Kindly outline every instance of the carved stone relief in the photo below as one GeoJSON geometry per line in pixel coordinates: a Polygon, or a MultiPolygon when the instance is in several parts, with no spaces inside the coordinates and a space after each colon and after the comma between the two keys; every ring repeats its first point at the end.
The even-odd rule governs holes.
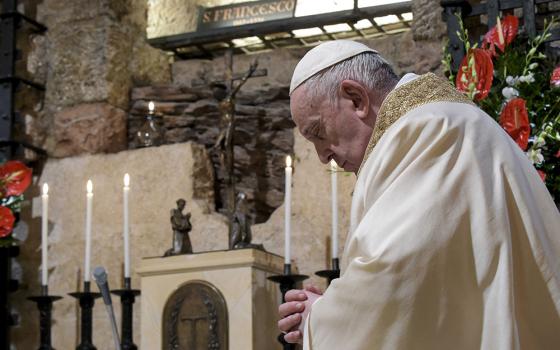
{"type": "Polygon", "coordinates": [[[177,289],[169,298],[164,309],[163,328],[163,340],[162,349],[167,350],[228,350],[228,320],[225,300],[219,291],[212,285],[203,281],[191,281],[177,289]]]}

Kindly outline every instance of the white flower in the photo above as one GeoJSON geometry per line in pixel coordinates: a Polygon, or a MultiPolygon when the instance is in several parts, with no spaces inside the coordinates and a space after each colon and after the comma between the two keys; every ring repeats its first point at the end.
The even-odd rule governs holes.
{"type": "Polygon", "coordinates": [[[515,88],[511,87],[504,87],[502,91],[502,95],[507,99],[505,100],[510,100],[520,95],[519,94],[519,93],[515,88]]]}
{"type": "Polygon", "coordinates": [[[530,159],[532,163],[536,165],[540,165],[544,160],[544,157],[541,152],[541,149],[539,148],[535,150],[534,148],[531,148],[527,153],[528,158],[530,159]]]}
{"type": "Polygon", "coordinates": [[[529,65],[529,69],[532,70],[538,67],[539,64],[536,62],[534,63],[533,63],[529,65]]]}
{"type": "Polygon", "coordinates": [[[534,141],[534,148],[539,148],[539,152],[540,151],[540,147],[541,149],[544,145],[545,147],[546,142],[543,136],[544,135],[539,135],[534,141]]]}
{"type": "Polygon", "coordinates": [[[533,73],[529,73],[528,75],[519,77],[519,81],[522,82],[527,83],[531,83],[535,81],[533,73]]]}
{"type": "Polygon", "coordinates": [[[516,76],[515,78],[511,76],[507,76],[506,78],[506,82],[509,86],[513,86],[516,85],[517,81],[517,80],[516,76]]]}

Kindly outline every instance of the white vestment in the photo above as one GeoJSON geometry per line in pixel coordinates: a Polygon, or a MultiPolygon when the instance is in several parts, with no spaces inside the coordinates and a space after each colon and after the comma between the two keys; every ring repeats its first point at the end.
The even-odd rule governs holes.
{"type": "Polygon", "coordinates": [[[526,156],[497,123],[477,107],[465,100],[446,82],[428,73],[393,90],[383,103],[353,194],[351,225],[342,259],[343,269],[341,278],[334,280],[324,294],[313,306],[305,325],[304,349],[315,350],[479,349],[491,350],[512,349],[560,349],[560,215],[540,177],[526,156]]]}

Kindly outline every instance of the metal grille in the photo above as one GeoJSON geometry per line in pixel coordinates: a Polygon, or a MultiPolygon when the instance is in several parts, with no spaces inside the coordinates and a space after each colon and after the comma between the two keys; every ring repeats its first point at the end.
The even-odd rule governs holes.
{"type": "Polygon", "coordinates": [[[17,11],[17,0],[3,0],[2,5],[2,11],[0,14],[0,155],[3,160],[11,159],[16,155],[22,152],[23,148],[29,149],[40,155],[46,154],[43,150],[30,144],[22,139],[21,135],[14,135],[14,125],[18,122],[22,125],[19,114],[15,110],[15,99],[17,91],[23,84],[40,91],[44,91],[44,86],[17,75],[16,70],[16,61],[20,59],[21,54],[16,45],[18,31],[21,31],[22,26],[29,26],[34,32],[41,33],[47,30],[46,27],[32,19],[25,16],[17,11]]]}
{"type": "Polygon", "coordinates": [[[199,58],[209,58],[223,55],[224,51],[229,48],[233,49],[235,53],[255,53],[279,48],[292,47],[310,46],[326,40],[341,39],[366,38],[384,36],[399,33],[410,29],[411,15],[411,0],[399,3],[360,8],[356,6],[352,10],[340,11],[323,14],[291,18],[225,28],[220,28],[159,38],[149,39],[149,43],[154,47],[174,52],[180,59],[199,58]]]}
{"type": "MultiPolygon", "coordinates": [[[[449,41],[449,51],[452,57],[452,66],[454,70],[458,69],[461,60],[465,54],[462,43],[457,35],[459,28],[459,22],[455,14],[459,14],[467,24],[471,32],[483,34],[490,28],[496,25],[497,17],[500,16],[500,12],[514,14],[522,19],[522,31],[530,37],[534,37],[544,28],[544,18],[558,17],[560,14],[560,1],[556,0],[488,0],[474,4],[473,1],[457,0],[444,0],[440,2],[444,9],[444,18],[447,23],[447,30],[449,41]]],[[[558,49],[549,44],[560,40],[560,28],[556,28],[551,31],[552,36],[547,41],[549,50],[553,51],[553,54],[558,55],[558,49]]]]}

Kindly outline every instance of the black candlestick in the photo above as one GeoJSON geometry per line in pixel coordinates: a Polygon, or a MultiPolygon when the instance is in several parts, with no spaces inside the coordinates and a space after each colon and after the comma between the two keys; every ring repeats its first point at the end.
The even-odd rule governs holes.
{"type": "Polygon", "coordinates": [[[96,350],[96,348],[92,342],[92,310],[96,299],[102,295],[100,293],[96,293],[90,292],[90,281],[84,283],[84,292],[78,292],[70,293],[71,296],[79,300],[81,311],[81,343],[77,346],[76,350],[96,350]]]}
{"type": "Polygon", "coordinates": [[[54,350],[51,343],[52,313],[52,306],[54,302],[63,298],[59,296],[48,296],[48,286],[42,286],[40,296],[32,296],[27,299],[36,303],[39,310],[40,318],[40,345],[38,350],[54,350]]]}
{"type": "Polygon", "coordinates": [[[121,326],[121,346],[122,350],[137,350],[137,346],[133,343],[133,306],[136,296],[140,295],[140,290],[131,289],[131,278],[125,278],[124,283],[124,289],[110,291],[111,293],[120,296],[122,305],[121,312],[122,319],[121,326]]]}
{"type": "MultiPolygon", "coordinates": [[[[282,302],[285,303],[285,295],[289,290],[294,289],[295,285],[299,283],[308,278],[308,275],[291,274],[291,264],[284,264],[284,274],[280,275],[274,275],[267,278],[274,282],[279,284],[280,290],[282,294],[282,302]]],[[[280,334],[277,339],[283,346],[283,350],[296,350],[296,344],[287,343],[284,339],[284,334],[280,334]]]]}
{"type": "Polygon", "coordinates": [[[329,270],[324,270],[318,271],[315,273],[316,275],[327,279],[328,283],[329,286],[332,281],[333,280],[339,278],[340,276],[339,259],[337,258],[333,258],[332,261],[332,268],[329,270]]]}

